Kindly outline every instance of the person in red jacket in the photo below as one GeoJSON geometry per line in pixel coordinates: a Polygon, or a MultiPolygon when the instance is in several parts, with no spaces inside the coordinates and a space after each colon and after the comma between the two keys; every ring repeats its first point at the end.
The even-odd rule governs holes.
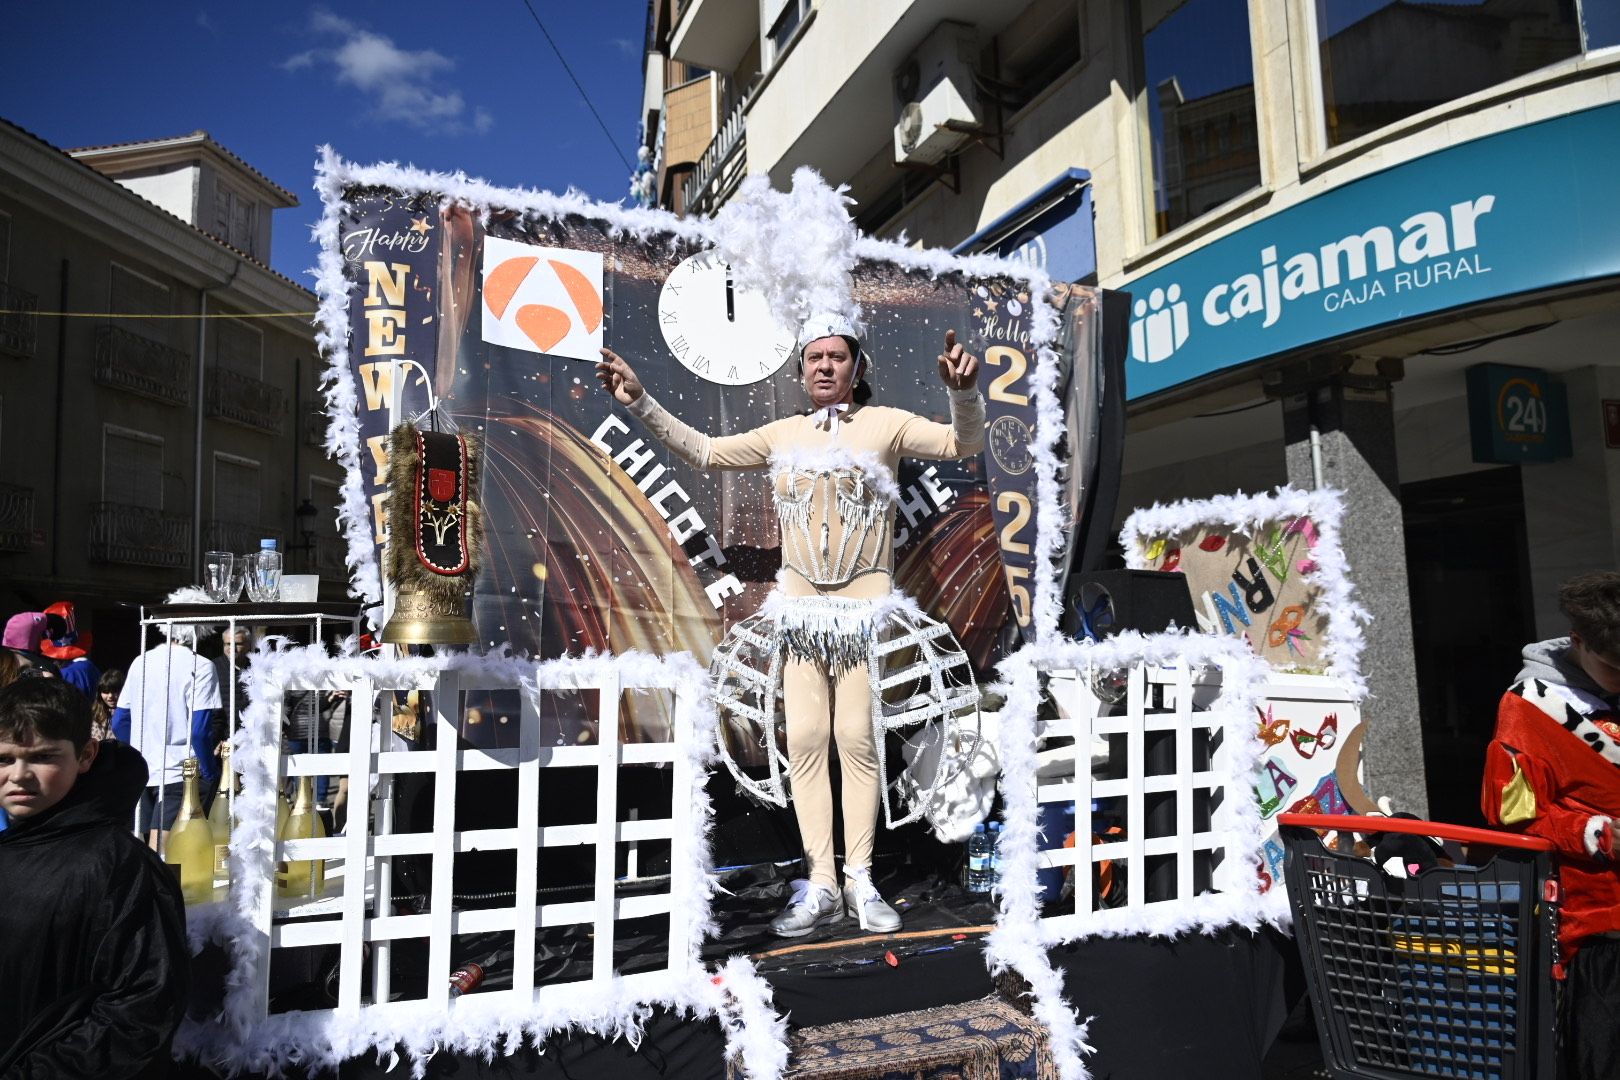
{"type": "Polygon", "coordinates": [[[1499,704],[1496,732],[1487,750],[1482,796],[1483,815],[1494,825],[1545,838],[1557,847],[1563,898],[1559,936],[1567,968],[1564,1034],[1569,1080],[1620,1077],[1620,861],[1616,857],[1616,819],[1620,817],[1620,572],[1596,572],[1572,579],[1560,588],[1560,607],[1570,623],[1570,635],[1525,646],[1523,668],[1499,704]]]}

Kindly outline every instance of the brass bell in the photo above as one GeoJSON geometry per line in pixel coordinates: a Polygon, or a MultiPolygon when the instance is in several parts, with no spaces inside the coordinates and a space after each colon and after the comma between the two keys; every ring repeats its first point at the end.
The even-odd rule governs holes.
{"type": "Polygon", "coordinates": [[[401,645],[445,645],[456,644],[473,645],[479,643],[476,631],[465,610],[465,599],[459,586],[453,593],[448,590],[423,590],[408,584],[401,585],[396,594],[394,610],[379,638],[383,643],[401,645]]]}

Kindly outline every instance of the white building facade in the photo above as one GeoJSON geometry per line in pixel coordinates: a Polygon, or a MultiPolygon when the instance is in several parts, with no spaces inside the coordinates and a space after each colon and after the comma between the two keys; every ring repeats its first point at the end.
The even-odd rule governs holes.
{"type": "MultiPolygon", "coordinates": [[[[934,246],[1021,254],[1054,275],[1132,293],[1134,310],[1126,383],[1130,420],[1118,514],[1158,501],[1293,484],[1343,487],[1352,512],[1344,534],[1359,588],[1376,618],[1369,632],[1369,784],[1405,808],[1460,822],[1476,819],[1479,760],[1522,642],[1564,633],[1555,590],[1571,574],[1620,566],[1620,210],[1609,191],[1620,167],[1620,9],[1599,0],[1487,0],[1417,4],[1392,0],[887,0],[666,0],[649,7],[649,72],[678,68],[687,97],[707,78],[709,147],[661,179],[661,202],[684,212],[713,212],[745,175],[767,175],[781,188],[801,164],[850,187],[863,230],[934,246]]],[[[648,80],[647,145],[663,146],[666,92],[648,80]]]]}

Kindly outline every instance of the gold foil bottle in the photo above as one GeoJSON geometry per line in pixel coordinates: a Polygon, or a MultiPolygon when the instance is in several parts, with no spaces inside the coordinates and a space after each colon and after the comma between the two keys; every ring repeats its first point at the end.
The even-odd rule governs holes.
{"type": "MultiPolygon", "coordinates": [[[[299,778],[294,804],[281,832],[282,841],[326,837],[325,826],[316,808],[314,792],[314,777],[305,775],[299,778]]],[[[286,897],[318,897],[324,886],[324,859],[287,860],[281,892],[286,897]]]]}
{"type": "Polygon", "coordinates": [[[178,867],[182,894],[187,904],[205,902],[213,899],[215,857],[213,837],[208,820],[203,813],[198,784],[198,765],[195,758],[187,758],[182,764],[182,803],[167,840],[165,861],[178,867]]]}
{"type": "Polygon", "coordinates": [[[215,853],[215,880],[223,880],[229,878],[228,853],[232,827],[231,798],[234,794],[234,777],[230,764],[230,744],[226,742],[221,746],[222,772],[220,788],[216,794],[208,816],[215,853]]]}

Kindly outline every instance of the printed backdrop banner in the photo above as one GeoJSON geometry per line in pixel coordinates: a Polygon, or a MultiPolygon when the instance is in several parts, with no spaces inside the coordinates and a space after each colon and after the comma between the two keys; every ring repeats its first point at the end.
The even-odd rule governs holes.
{"type": "MultiPolygon", "coordinates": [[[[549,658],[591,650],[690,651],[703,663],[731,624],[758,609],[781,567],[775,516],[764,472],[700,472],[679,461],[598,386],[590,363],[600,343],[626,357],[656,399],[684,421],[711,434],[739,433],[805,408],[794,351],[795,327],[777,325],[761,297],[737,288],[725,263],[689,230],[637,234],[615,222],[581,214],[543,217],[422,195],[351,187],[339,209],[338,241],[351,294],[349,354],[357,395],[368,499],[380,504],[391,389],[399,385],[399,416],[479,436],[484,444],[481,493],[488,550],[471,609],[480,638],[549,658]]],[[[1007,626],[1028,621],[1037,497],[1029,441],[1034,424],[1030,376],[1041,356],[1031,334],[1033,298],[1027,276],[973,278],[867,259],[853,269],[854,295],[864,314],[874,400],[948,422],[948,398],[934,362],[949,328],[982,359],[980,382],[991,408],[987,454],[956,462],[901,461],[895,538],[897,585],[952,627],[982,672],[999,658],[1007,626]]],[[[553,707],[558,741],[589,740],[594,706],[559,695],[553,707]]],[[[478,709],[483,730],[466,732],[475,742],[500,745],[507,702],[478,709]]],[[[630,702],[632,740],[668,721],[660,704],[630,702]]],[[[1058,355],[1069,379],[1088,377],[1094,365],[1058,355]]],[[[1069,286],[1062,299],[1085,320],[1069,286]]],[[[1092,336],[1066,334],[1088,349],[1092,336]]]]}

